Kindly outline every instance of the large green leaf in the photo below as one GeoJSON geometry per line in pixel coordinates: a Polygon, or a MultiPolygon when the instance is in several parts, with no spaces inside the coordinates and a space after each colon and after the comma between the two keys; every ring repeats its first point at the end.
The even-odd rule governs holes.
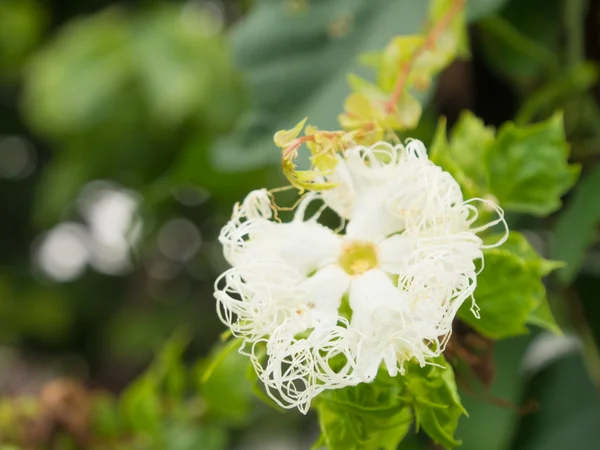
{"type": "Polygon", "coordinates": [[[504,7],[508,2],[508,0],[469,0],[467,3],[467,17],[469,21],[474,21],[479,20],[496,12],[504,7]]]}
{"type": "Polygon", "coordinates": [[[180,450],[224,450],[228,448],[228,439],[227,430],[221,427],[215,425],[211,426],[197,424],[185,426],[180,424],[173,424],[165,428],[165,436],[166,448],[170,448],[180,450]]]}
{"type": "Polygon", "coordinates": [[[34,0],[0,0],[0,35],[0,74],[0,78],[18,75],[29,57],[41,40],[47,20],[47,12],[41,3],[34,0]]]}
{"type": "Polygon", "coordinates": [[[252,393],[252,383],[243,376],[250,364],[249,357],[240,354],[236,351],[241,342],[232,341],[228,346],[215,348],[210,358],[199,363],[197,369],[200,380],[198,391],[206,403],[208,417],[224,420],[237,424],[246,421],[250,412],[252,393]]]}
{"type": "Polygon", "coordinates": [[[481,392],[470,383],[462,392],[463,405],[470,415],[462,417],[456,434],[463,442],[460,450],[481,450],[484,442],[485,450],[505,450],[509,448],[510,441],[521,415],[518,409],[524,382],[520,372],[522,357],[529,340],[528,336],[499,341],[495,344],[494,357],[494,378],[488,392],[481,392]]]}
{"type": "Polygon", "coordinates": [[[482,121],[469,112],[463,112],[450,134],[450,141],[446,135],[445,119],[441,118],[430,149],[430,159],[453,175],[462,188],[465,197],[477,197],[484,198],[490,195],[506,210],[544,216],[560,208],[562,195],[570,189],[579,175],[580,166],[568,164],[569,146],[565,139],[562,114],[556,113],[548,121],[526,126],[518,126],[510,122],[504,123],[494,138],[494,130],[490,127],[486,127],[482,121]]]}
{"type": "Polygon", "coordinates": [[[182,402],[187,389],[188,382],[181,358],[189,337],[185,332],[178,332],[164,344],[150,367],[124,391],[120,400],[120,407],[126,422],[132,431],[138,432],[142,436],[147,436],[157,440],[162,434],[163,429],[162,424],[167,413],[166,402],[170,403],[172,407],[182,402]]]}
{"type": "Polygon", "coordinates": [[[559,0],[530,0],[525,2],[521,1],[512,1],[502,10],[500,15],[487,18],[481,21],[477,44],[483,51],[483,55],[491,67],[512,80],[525,85],[530,85],[540,78],[544,78],[552,75],[558,67],[558,59],[556,55],[558,50],[561,18],[563,1],[559,0]]]}
{"type": "Polygon", "coordinates": [[[556,222],[556,232],[553,256],[557,259],[564,261],[567,265],[557,273],[559,278],[565,284],[571,283],[579,270],[584,260],[587,248],[595,241],[597,234],[596,226],[600,219],[600,202],[598,196],[600,192],[600,168],[596,168],[582,180],[581,184],[576,189],[572,198],[556,222]]]}
{"type": "Polygon", "coordinates": [[[498,200],[501,205],[508,210],[542,216],[559,209],[561,205],[561,196],[569,190],[577,179],[580,168],[575,165],[568,165],[569,147],[565,140],[563,125],[562,114],[558,113],[544,122],[520,128],[512,123],[506,123],[500,128],[495,141],[485,156],[485,162],[488,170],[490,191],[498,200]]]}
{"type": "Polygon", "coordinates": [[[558,450],[574,448],[595,448],[598,434],[598,423],[600,419],[600,405],[596,389],[590,380],[580,355],[570,354],[556,359],[553,364],[535,373],[529,381],[525,399],[536,401],[540,406],[534,413],[524,416],[510,448],[517,450],[558,450]]]}
{"type": "MultiPolygon", "coordinates": [[[[494,339],[500,339],[527,333],[527,324],[531,323],[558,332],[558,328],[549,308],[544,286],[540,278],[561,265],[555,262],[545,260],[537,254],[527,241],[524,236],[517,232],[512,232],[507,242],[498,248],[484,250],[485,268],[477,279],[477,286],[474,296],[480,311],[480,319],[476,318],[470,310],[470,304],[466,303],[459,312],[460,318],[484,336],[494,339]]],[[[490,243],[498,241],[499,236],[490,236],[485,241],[490,243]]]]}
{"type": "Polygon", "coordinates": [[[306,8],[298,12],[290,11],[288,3],[275,0],[263,0],[256,3],[249,15],[238,24],[233,36],[233,46],[240,67],[245,70],[254,96],[254,108],[244,119],[234,136],[220,142],[213,154],[220,167],[228,169],[246,169],[252,166],[277,163],[280,156],[272,141],[275,131],[288,129],[305,117],[309,117],[310,123],[323,129],[338,129],[337,116],[342,112],[345,98],[351,92],[346,78],[350,72],[369,77],[367,69],[362,67],[357,57],[363,53],[381,49],[396,35],[420,32],[427,14],[428,2],[415,2],[411,0],[375,0],[368,2],[357,0],[325,0],[318,2],[306,2],[306,8]]]}

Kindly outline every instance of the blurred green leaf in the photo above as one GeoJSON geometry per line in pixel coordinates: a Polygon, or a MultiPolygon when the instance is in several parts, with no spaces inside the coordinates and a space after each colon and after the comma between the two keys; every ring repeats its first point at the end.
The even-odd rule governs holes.
{"type": "Polygon", "coordinates": [[[322,129],[338,129],[337,118],[350,91],[347,81],[347,73],[366,75],[369,71],[358,62],[358,55],[383,48],[395,35],[410,34],[419,31],[427,15],[427,2],[377,0],[367,3],[357,0],[328,0],[306,3],[304,10],[296,11],[289,8],[290,3],[276,0],[263,0],[255,4],[252,10],[235,28],[233,38],[234,51],[239,65],[246,72],[253,96],[254,108],[243,119],[234,135],[221,141],[214,152],[214,159],[220,168],[233,170],[278,163],[280,155],[273,145],[273,134],[279,130],[288,129],[307,116],[310,123],[322,129]]]}
{"type": "Polygon", "coordinates": [[[572,67],[540,87],[525,99],[520,109],[515,118],[516,124],[526,124],[537,118],[545,118],[550,116],[554,110],[577,97],[577,95],[586,92],[596,84],[599,76],[599,70],[597,66],[590,62],[583,62],[572,67]]]}
{"type": "MultiPolygon", "coordinates": [[[[555,262],[545,260],[540,257],[520,233],[513,231],[506,242],[501,247],[484,250],[485,269],[478,277],[474,296],[480,311],[478,320],[471,311],[469,302],[465,303],[459,312],[460,318],[481,334],[492,339],[501,339],[521,334],[527,333],[527,324],[531,323],[558,332],[559,328],[552,316],[541,277],[561,265],[555,262]]],[[[485,243],[497,242],[500,237],[496,235],[486,238],[485,243]]]]}
{"type": "Polygon", "coordinates": [[[568,284],[573,281],[582,265],[588,248],[595,240],[597,236],[596,226],[600,220],[600,203],[597,198],[600,191],[600,168],[596,167],[593,171],[586,176],[575,190],[572,198],[558,218],[556,224],[556,232],[553,256],[557,259],[564,261],[567,265],[558,272],[558,278],[564,284],[568,284]]]}
{"type": "Polygon", "coordinates": [[[547,121],[524,127],[518,127],[511,123],[506,123],[500,128],[495,141],[485,156],[485,162],[488,170],[490,191],[498,200],[501,206],[508,210],[542,216],[546,215],[560,208],[561,204],[560,197],[570,189],[577,179],[580,169],[578,165],[568,165],[569,148],[564,135],[562,114],[556,113],[547,121]]]}
{"type": "Polygon", "coordinates": [[[111,395],[102,393],[100,394],[94,395],[92,403],[92,427],[94,434],[105,439],[117,438],[122,430],[122,425],[120,422],[120,417],[116,401],[111,395]]]}
{"type": "Polygon", "coordinates": [[[150,374],[146,373],[129,385],[126,390],[122,393],[120,400],[120,406],[124,419],[132,431],[149,437],[153,439],[158,439],[161,432],[161,420],[163,412],[156,381],[150,374]]]}
{"type": "Polygon", "coordinates": [[[190,337],[187,330],[180,329],[164,344],[154,363],[154,370],[163,377],[164,387],[165,394],[173,400],[174,399],[181,401],[187,392],[189,382],[187,371],[182,360],[184,350],[189,343],[190,337]]]}
{"type": "MultiPolygon", "coordinates": [[[[32,129],[53,143],[57,152],[39,187],[37,221],[45,225],[54,222],[74,198],[82,184],[92,179],[108,177],[128,186],[139,189],[167,172],[188,140],[201,131],[206,143],[231,126],[241,111],[244,101],[239,74],[234,67],[228,46],[216,23],[202,7],[192,4],[185,6],[163,5],[136,13],[115,8],[69,22],[32,60],[26,77],[23,98],[24,115],[32,129]]],[[[192,149],[198,153],[207,152],[205,145],[192,149]]],[[[176,179],[168,182],[169,189],[182,180],[176,179]]],[[[205,165],[190,169],[202,173],[205,165]]]]}
{"type": "Polygon", "coordinates": [[[240,102],[234,100],[235,90],[223,99],[227,92],[218,85],[233,89],[238,80],[229,60],[227,47],[208,15],[200,11],[187,11],[184,21],[181,9],[166,6],[132,17],[115,8],[71,23],[33,60],[27,79],[24,108],[33,126],[41,132],[55,138],[70,139],[83,130],[94,131],[101,129],[106,132],[135,132],[136,121],[142,119],[153,121],[160,127],[169,128],[187,118],[200,118],[211,127],[223,127],[234,118],[240,102]],[[228,118],[214,112],[219,110],[218,103],[223,102],[230,105],[233,100],[235,106],[228,118]],[[135,103],[134,111],[125,105],[135,103]],[[120,125],[114,131],[108,125],[120,125]]]}
{"type": "Polygon", "coordinates": [[[508,2],[508,0],[469,0],[467,3],[467,17],[469,21],[474,21],[479,20],[496,12],[504,7],[508,2]]]}
{"type": "Polygon", "coordinates": [[[167,399],[172,403],[182,402],[187,389],[187,377],[181,361],[182,354],[189,339],[186,330],[179,330],[165,343],[150,367],[124,391],[120,399],[120,407],[127,422],[133,431],[152,438],[157,442],[162,433],[162,424],[166,414],[165,403],[167,399]]]}
{"type": "Polygon", "coordinates": [[[535,399],[540,405],[539,409],[532,414],[524,416],[514,438],[511,448],[515,450],[560,450],[570,448],[594,448],[597,437],[600,418],[600,403],[596,390],[590,381],[579,354],[571,354],[558,359],[550,366],[533,375],[528,384],[525,399],[535,399]]]}
{"type": "Polygon", "coordinates": [[[481,20],[477,43],[483,51],[483,55],[490,66],[513,81],[523,85],[531,85],[539,78],[545,78],[553,75],[559,67],[557,54],[561,27],[562,0],[531,0],[526,2],[512,1],[496,16],[481,20]]]}
{"type": "Polygon", "coordinates": [[[235,346],[228,345],[224,347],[220,346],[214,349],[211,358],[200,362],[196,369],[196,373],[198,380],[198,391],[202,396],[206,404],[208,415],[219,419],[224,419],[232,423],[242,423],[246,421],[250,412],[253,395],[251,382],[245,378],[245,373],[251,365],[248,357],[240,354],[236,351],[240,343],[233,340],[235,346]],[[210,375],[204,380],[204,373],[210,369],[210,375]],[[213,367],[213,361],[217,361],[213,367]]]}
{"type": "Polygon", "coordinates": [[[462,396],[463,404],[469,415],[461,418],[457,432],[457,436],[464,442],[460,450],[481,450],[483,442],[486,450],[507,450],[516,427],[522,415],[518,410],[524,382],[521,371],[522,357],[527,345],[530,340],[529,335],[520,337],[499,341],[495,344],[494,358],[493,362],[495,375],[490,388],[484,395],[475,393],[473,388],[462,390],[462,396]],[[487,395],[493,395],[500,403],[492,401],[487,395]]]}
{"type": "Polygon", "coordinates": [[[40,42],[47,23],[47,12],[42,3],[34,0],[0,0],[0,78],[18,76],[27,60],[40,42]]]}
{"type": "Polygon", "coordinates": [[[165,438],[166,448],[180,450],[223,450],[227,448],[227,433],[225,429],[219,427],[196,424],[192,426],[173,425],[167,428],[165,432],[165,438]]]}

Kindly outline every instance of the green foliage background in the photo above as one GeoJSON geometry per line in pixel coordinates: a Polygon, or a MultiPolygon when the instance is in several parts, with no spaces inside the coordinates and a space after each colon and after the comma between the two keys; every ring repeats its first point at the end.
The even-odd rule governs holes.
{"type": "Polygon", "coordinates": [[[76,449],[72,421],[37,397],[49,380],[65,376],[82,380],[93,419],[83,448],[112,449],[253,449],[318,447],[370,449],[389,441],[388,449],[414,449],[432,449],[427,433],[444,446],[497,450],[590,448],[598,437],[600,368],[597,344],[600,340],[598,225],[600,218],[600,111],[598,107],[599,2],[592,0],[469,0],[467,14],[472,59],[452,65],[421,98],[426,108],[418,128],[408,135],[422,139],[430,149],[431,158],[451,171],[470,196],[494,196],[507,211],[512,234],[507,245],[486,253],[486,263],[497,269],[482,272],[476,296],[485,318],[478,322],[466,309],[459,316],[485,337],[510,338],[495,345],[494,378],[489,391],[473,386],[472,381],[457,377],[466,416],[456,399],[452,380],[435,386],[422,386],[429,373],[389,379],[382,375],[375,384],[323,394],[315,404],[320,416],[277,411],[259,400],[246,359],[233,351],[219,353],[221,327],[213,310],[212,281],[226,266],[215,238],[235,202],[251,189],[284,184],[272,135],[309,115],[311,124],[333,130],[349,90],[347,73],[373,77],[359,61],[362,54],[380,50],[395,36],[419,32],[427,15],[428,2],[409,0],[287,0],[155,2],[0,0],[0,312],[0,449],[45,448],[76,449]],[[131,242],[124,257],[96,235],[99,221],[88,211],[107,192],[138,204],[125,231],[118,242],[131,242]],[[63,243],[50,263],[40,258],[46,241],[61,226],[84,245],[85,263],[62,280],[47,264],[60,267],[61,251],[68,259],[81,250],[63,243]],[[561,338],[542,332],[526,333],[530,324],[557,330],[552,315],[565,333],[561,338]],[[44,433],[43,423],[61,423],[67,432],[44,433]],[[344,416],[361,425],[358,429],[338,429],[344,416]],[[103,262],[107,256],[126,260],[120,267],[103,262]],[[540,284],[539,277],[558,267],[558,271],[540,284]],[[581,171],[581,179],[571,194],[568,190],[581,171]],[[456,436],[444,424],[458,424],[456,436]],[[553,311],[544,307],[546,293],[553,311]],[[408,425],[415,418],[421,431],[408,425]]]}

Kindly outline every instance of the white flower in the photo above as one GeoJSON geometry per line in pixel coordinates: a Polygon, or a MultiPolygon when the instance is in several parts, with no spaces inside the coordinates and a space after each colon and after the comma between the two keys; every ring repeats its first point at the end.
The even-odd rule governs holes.
{"type": "Polygon", "coordinates": [[[464,300],[471,299],[476,286],[477,271],[475,261],[482,259],[482,242],[476,233],[503,220],[502,210],[494,206],[500,218],[484,227],[472,228],[478,213],[472,201],[464,201],[460,188],[452,176],[429,161],[420,141],[412,141],[405,147],[381,142],[369,148],[357,147],[345,152],[329,181],[336,182],[336,188],[306,195],[296,209],[293,221],[280,224],[273,219],[271,196],[266,190],[254,191],[234,211],[232,219],[223,229],[220,237],[226,257],[232,266],[217,282],[215,295],[220,319],[245,343],[242,351],[249,355],[269,394],[280,405],[307,411],[311,400],[322,391],[372,381],[383,364],[391,376],[403,373],[405,361],[416,360],[422,365],[441,353],[452,330],[453,319],[464,300]],[[315,200],[321,200],[347,222],[345,234],[341,235],[318,223],[319,213],[308,218],[307,209],[315,200]]]}

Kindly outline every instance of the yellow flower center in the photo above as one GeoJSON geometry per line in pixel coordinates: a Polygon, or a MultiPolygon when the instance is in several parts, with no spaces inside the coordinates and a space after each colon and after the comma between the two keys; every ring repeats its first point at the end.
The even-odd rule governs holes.
{"type": "Polygon", "coordinates": [[[373,243],[367,242],[353,241],[355,242],[349,242],[343,245],[341,254],[338,260],[339,263],[346,273],[350,275],[359,275],[378,266],[378,261],[376,249],[373,243]]]}

